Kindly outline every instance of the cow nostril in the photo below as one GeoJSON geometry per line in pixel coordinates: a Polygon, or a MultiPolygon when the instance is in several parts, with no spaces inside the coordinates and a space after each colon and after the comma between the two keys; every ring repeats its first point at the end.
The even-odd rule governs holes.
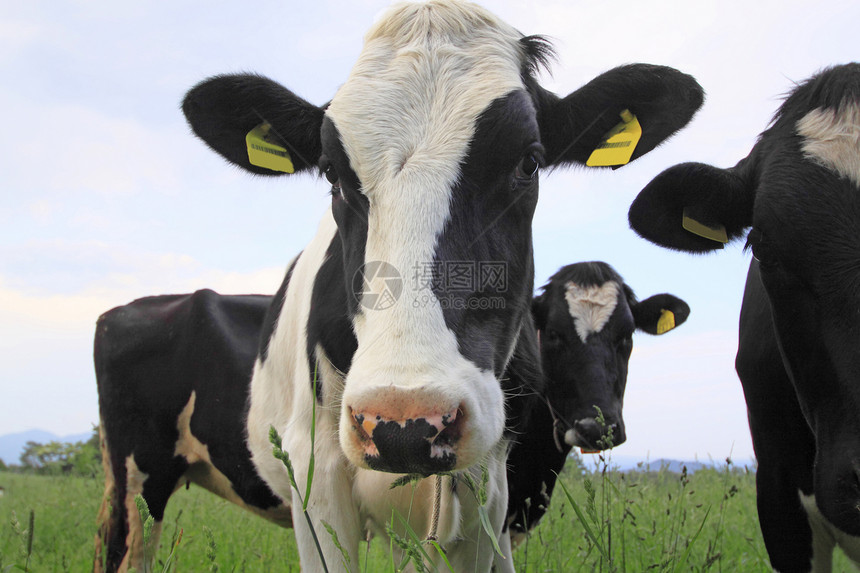
{"type": "Polygon", "coordinates": [[[431,439],[431,456],[436,457],[440,455],[444,455],[444,452],[453,450],[453,446],[457,443],[462,436],[465,416],[464,417],[462,407],[441,417],[441,424],[442,428],[436,436],[431,439]]]}

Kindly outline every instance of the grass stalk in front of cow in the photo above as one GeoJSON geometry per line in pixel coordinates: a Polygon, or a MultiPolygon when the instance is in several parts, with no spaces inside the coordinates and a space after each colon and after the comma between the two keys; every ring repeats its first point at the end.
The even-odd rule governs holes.
{"type": "MultiPolygon", "coordinates": [[[[328,569],[326,561],[318,539],[317,534],[307,509],[307,499],[302,497],[296,481],[293,467],[288,454],[282,447],[282,438],[274,427],[270,427],[269,434],[269,439],[273,446],[273,456],[281,461],[287,470],[291,484],[302,504],[302,508],[303,514],[307,522],[323,567],[324,571],[328,573],[328,569]]],[[[306,493],[310,492],[313,473],[313,462],[309,466],[308,482],[306,493]]],[[[334,533],[331,528],[327,527],[330,533],[334,533]]],[[[313,453],[313,442],[310,449],[313,453]]],[[[336,540],[336,533],[334,537],[336,540]]],[[[339,543],[336,544],[340,547],[339,543]]]]}

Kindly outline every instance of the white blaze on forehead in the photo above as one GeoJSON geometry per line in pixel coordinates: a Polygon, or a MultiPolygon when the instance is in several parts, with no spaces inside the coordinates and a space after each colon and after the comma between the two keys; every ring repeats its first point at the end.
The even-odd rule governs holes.
{"type": "Polygon", "coordinates": [[[583,287],[573,282],[568,282],[565,286],[565,298],[568,304],[570,314],[573,319],[577,333],[580,339],[585,342],[590,334],[599,333],[611,317],[616,307],[620,290],[618,284],[613,281],[608,281],[602,285],[596,286],[583,287]]]}
{"type": "Polygon", "coordinates": [[[838,108],[815,109],[810,112],[797,123],[797,133],[803,137],[802,150],[807,157],[853,182],[856,186],[860,187],[860,102],[852,101],[843,101],[838,108]]]}

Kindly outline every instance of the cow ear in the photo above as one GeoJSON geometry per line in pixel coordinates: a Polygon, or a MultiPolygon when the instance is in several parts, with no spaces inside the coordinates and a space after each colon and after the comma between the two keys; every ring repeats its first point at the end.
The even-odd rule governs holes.
{"type": "Polygon", "coordinates": [[[659,294],[638,302],[631,307],[637,329],[653,335],[659,335],[669,331],[685,322],[689,315],[690,309],[686,302],[672,294],[659,294]]]}
{"type": "Polygon", "coordinates": [[[704,101],[704,91],[693,77],[668,67],[643,64],[630,64],[613,69],[599,76],[584,86],[561,99],[544,91],[540,92],[538,100],[541,139],[546,151],[546,158],[550,164],[587,163],[591,155],[605,140],[610,130],[635,116],[641,129],[641,134],[628,161],[632,161],[650,151],[688,123],[704,101]]]}
{"type": "Polygon", "coordinates": [[[628,217],[630,227],[643,238],[666,248],[696,253],[722,249],[724,243],[741,236],[746,228],[751,225],[753,193],[749,191],[737,168],[723,169],[700,163],[684,163],[669,168],[653,179],[639,194],[630,207],[628,217]]]}
{"type": "Polygon", "coordinates": [[[203,81],[188,92],[182,103],[182,109],[194,133],[216,152],[235,165],[256,174],[275,175],[306,170],[317,165],[321,152],[320,131],[325,110],[309,103],[274,81],[261,76],[244,74],[217,76],[203,81]],[[259,127],[253,138],[269,151],[263,151],[263,160],[250,161],[248,133],[259,127]],[[265,160],[266,155],[275,159],[274,163],[265,160]]]}

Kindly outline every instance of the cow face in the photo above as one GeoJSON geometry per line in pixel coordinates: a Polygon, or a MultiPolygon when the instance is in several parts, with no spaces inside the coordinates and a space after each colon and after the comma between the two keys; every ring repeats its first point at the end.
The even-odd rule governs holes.
{"type": "Polygon", "coordinates": [[[856,414],[860,405],[860,313],[860,243],[857,238],[860,231],[860,63],[830,68],[802,83],[790,94],[748,157],[729,170],[700,164],[680,164],[659,175],[641,193],[629,210],[630,224],[642,237],[670,248],[700,253],[722,245],[681,229],[682,212],[710,228],[725,227],[727,239],[742,237],[750,226],[747,243],[754,257],[748,281],[761,279],[773,317],[773,326],[784,366],[793,385],[806,421],[816,437],[815,496],[825,516],[845,530],[860,534],[860,517],[855,510],[860,500],[860,471],[855,464],[860,454],[860,427],[856,414]]]}
{"type": "Polygon", "coordinates": [[[526,38],[475,5],[443,1],[394,7],[367,35],[365,46],[351,74],[326,108],[316,108],[268,79],[247,75],[215,77],[192,89],[182,106],[194,131],[225,158],[255,173],[278,174],[247,161],[244,134],[265,120],[299,171],[317,166],[331,185],[333,237],[312,289],[307,348],[310,363],[330,362],[343,380],[321,383],[341,410],[339,438],[346,457],[359,467],[426,474],[470,466],[483,457],[513,423],[506,417],[504,372],[528,313],[533,281],[531,226],[541,166],[584,162],[625,108],[634,112],[644,129],[633,158],[641,156],[685,124],[702,102],[702,91],[693,79],[668,68],[640,65],[614,69],[562,100],[542,89],[532,76],[549,51],[541,38],[526,38]]]}
{"type": "Polygon", "coordinates": [[[548,382],[547,401],[554,415],[554,432],[568,446],[578,446],[586,450],[604,450],[621,444],[627,439],[622,412],[633,334],[636,329],[653,334],[662,334],[683,323],[689,315],[689,306],[682,300],[668,294],[656,295],[640,302],[617,272],[605,262],[571,264],[560,269],[543,288],[543,292],[534,300],[533,311],[540,336],[542,362],[548,382]]]}

